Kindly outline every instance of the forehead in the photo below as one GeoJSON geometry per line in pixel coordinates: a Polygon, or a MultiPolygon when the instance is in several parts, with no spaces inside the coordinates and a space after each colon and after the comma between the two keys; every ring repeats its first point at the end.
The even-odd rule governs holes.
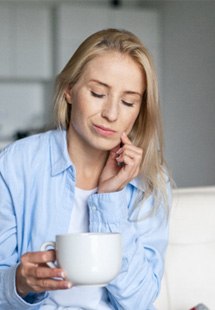
{"type": "Polygon", "coordinates": [[[102,81],[109,83],[107,84],[117,81],[117,83],[125,83],[133,85],[137,88],[142,88],[143,85],[145,85],[145,74],[143,69],[137,61],[136,61],[129,55],[113,51],[107,51],[96,56],[86,64],[83,71],[81,76],[83,80],[87,80],[91,78],[98,79],[102,79],[102,81]]]}
{"type": "Polygon", "coordinates": [[[86,64],[83,70],[83,73],[87,71],[90,71],[90,69],[95,69],[99,70],[108,65],[111,70],[113,66],[110,66],[112,64],[114,64],[116,68],[118,69],[123,66],[126,70],[129,67],[135,67],[137,71],[138,70],[142,70],[138,62],[133,59],[130,55],[121,53],[116,51],[104,51],[97,55],[86,64]],[[116,63],[119,65],[116,67],[116,63]]]}

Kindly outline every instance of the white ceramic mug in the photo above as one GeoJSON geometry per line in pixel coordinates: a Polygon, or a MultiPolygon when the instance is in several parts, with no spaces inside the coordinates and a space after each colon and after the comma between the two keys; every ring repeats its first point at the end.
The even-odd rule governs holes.
{"type": "MultiPolygon", "coordinates": [[[[56,235],[56,242],[45,242],[41,247],[41,251],[46,251],[53,247],[56,251],[57,265],[65,271],[67,279],[71,281],[72,285],[104,286],[116,277],[121,267],[122,254],[121,235],[118,233],[70,233],[72,234],[56,235]]],[[[56,267],[56,263],[47,263],[51,268],[56,267]]]]}

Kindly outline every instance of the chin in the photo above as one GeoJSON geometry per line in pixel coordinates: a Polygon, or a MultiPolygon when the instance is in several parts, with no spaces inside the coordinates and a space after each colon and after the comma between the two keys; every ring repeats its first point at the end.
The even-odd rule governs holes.
{"type": "Polygon", "coordinates": [[[100,150],[105,151],[109,151],[116,147],[118,144],[119,146],[120,141],[116,141],[114,142],[112,141],[108,143],[107,141],[104,143],[97,143],[95,147],[100,150]]]}

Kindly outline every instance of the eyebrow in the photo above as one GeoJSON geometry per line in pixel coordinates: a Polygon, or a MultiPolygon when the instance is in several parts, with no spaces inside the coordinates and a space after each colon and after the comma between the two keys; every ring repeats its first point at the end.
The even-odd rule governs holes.
{"type": "MultiPolygon", "coordinates": [[[[90,80],[90,82],[93,82],[105,87],[109,89],[110,87],[109,85],[105,83],[95,79],[91,79],[93,80],[90,80]]],[[[138,92],[134,91],[128,91],[130,90],[124,92],[127,94],[136,95],[137,95],[141,97],[142,97],[142,94],[138,92]]]]}

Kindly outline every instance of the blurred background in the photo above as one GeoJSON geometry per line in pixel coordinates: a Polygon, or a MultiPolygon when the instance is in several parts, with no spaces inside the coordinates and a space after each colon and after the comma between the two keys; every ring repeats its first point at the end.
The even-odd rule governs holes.
{"type": "Polygon", "coordinates": [[[34,132],[50,123],[52,119],[52,101],[54,81],[56,75],[64,66],[80,43],[90,34],[98,30],[109,27],[125,28],[137,34],[148,48],[153,56],[159,79],[160,98],[163,118],[165,138],[165,153],[168,164],[178,187],[189,187],[209,185],[215,185],[215,43],[215,1],[199,0],[192,1],[180,0],[162,1],[164,0],[151,1],[129,0],[131,1],[87,0],[0,0],[0,149],[15,139],[34,132]]]}

